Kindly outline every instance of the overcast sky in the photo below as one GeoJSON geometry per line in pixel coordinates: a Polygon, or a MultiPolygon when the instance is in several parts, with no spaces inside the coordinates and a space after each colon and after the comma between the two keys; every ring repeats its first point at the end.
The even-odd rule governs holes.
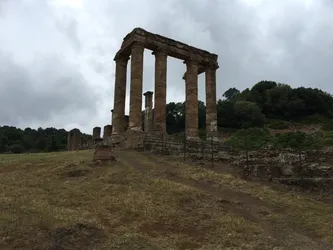
{"type": "MultiPolygon", "coordinates": [[[[149,31],[163,35],[209,51],[218,54],[220,67],[217,72],[217,98],[221,97],[225,90],[231,87],[235,87],[241,90],[251,86],[261,80],[272,80],[296,86],[317,87],[333,94],[333,31],[333,3],[329,0],[150,0],[0,0],[0,125],[12,125],[24,128],[29,126],[34,128],[51,126],[68,130],[76,127],[87,133],[91,133],[94,126],[103,126],[111,122],[111,110],[113,106],[115,64],[113,60],[115,54],[120,47],[123,37],[135,27],[141,27],[149,31]]],[[[185,67],[182,61],[168,57],[167,92],[167,102],[185,101],[185,85],[182,79],[185,67]]],[[[144,55],[144,81],[143,92],[150,90],[154,92],[154,56],[147,50],[144,55]]],[[[199,99],[205,101],[204,73],[199,78],[199,99]]],[[[129,98],[129,77],[127,83],[126,114],[128,114],[129,98]]],[[[130,70],[128,66],[128,78],[130,70]]]]}

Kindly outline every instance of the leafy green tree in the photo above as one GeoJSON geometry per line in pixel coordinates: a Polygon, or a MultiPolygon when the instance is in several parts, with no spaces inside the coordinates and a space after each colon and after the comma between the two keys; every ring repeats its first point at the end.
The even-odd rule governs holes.
{"type": "Polygon", "coordinates": [[[223,95],[224,98],[225,96],[226,100],[231,100],[235,98],[240,92],[238,89],[234,88],[229,88],[223,95]]]}

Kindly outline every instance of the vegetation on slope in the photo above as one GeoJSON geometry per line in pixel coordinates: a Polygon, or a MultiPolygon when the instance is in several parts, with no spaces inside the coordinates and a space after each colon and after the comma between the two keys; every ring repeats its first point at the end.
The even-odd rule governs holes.
{"type": "MultiPolygon", "coordinates": [[[[12,151],[13,153],[30,152],[49,152],[67,150],[67,131],[63,129],[49,128],[44,129],[40,128],[36,129],[27,128],[23,130],[12,126],[0,126],[0,153],[12,151]]],[[[89,137],[89,135],[84,134],[83,137],[89,137]]]]}
{"type": "MultiPolygon", "coordinates": [[[[298,88],[292,88],[285,84],[281,84],[270,81],[260,81],[251,88],[240,91],[235,88],[229,88],[217,102],[218,127],[230,129],[257,128],[285,129],[289,127],[292,122],[323,123],[323,129],[327,131],[333,131],[333,96],[318,89],[306,88],[302,87],[298,88]]],[[[40,128],[36,130],[28,128],[24,130],[18,129],[14,127],[4,126],[0,128],[0,153],[7,152],[45,152],[65,150],[67,141],[67,132],[63,129],[48,128],[44,129],[40,128]]],[[[167,112],[166,121],[168,134],[171,134],[183,132],[185,127],[185,107],[184,103],[176,103],[172,102],[167,104],[166,108],[167,112]]],[[[205,116],[206,108],[203,102],[199,100],[198,113],[198,125],[201,132],[200,135],[205,136],[204,130],[206,126],[205,116]]],[[[324,141],[324,145],[330,144],[331,139],[330,134],[324,141]]]]}

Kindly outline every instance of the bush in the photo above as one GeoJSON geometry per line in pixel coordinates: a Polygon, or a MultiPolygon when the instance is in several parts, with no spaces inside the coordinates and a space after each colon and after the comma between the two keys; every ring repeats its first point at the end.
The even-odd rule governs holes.
{"type": "Polygon", "coordinates": [[[333,131],[333,119],[330,120],[325,123],[324,124],[322,128],[324,131],[333,131]]]}
{"type": "Polygon", "coordinates": [[[321,137],[316,136],[314,135],[310,135],[303,132],[298,131],[296,132],[291,132],[283,134],[276,135],[274,141],[274,147],[279,148],[288,148],[301,150],[308,149],[314,149],[320,147],[321,147],[321,137]]]}
{"type": "Polygon", "coordinates": [[[251,128],[247,129],[244,129],[240,130],[231,136],[226,142],[226,144],[235,148],[242,149],[246,149],[246,148],[250,150],[259,149],[265,147],[269,145],[272,139],[273,138],[269,135],[269,131],[267,129],[255,128],[251,128]]]}
{"type": "Polygon", "coordinates": [[[15,144],[11,146],[9,147],[11,148],[9,148],[12,153],[17,154],[23,153],[25,150],[23,146],[19,144],[15,144]]]}
{"type": "Polygon", "coordinates": [[[286,129],[290,126],[288,126],[288,122],[282,121],[275,121],[268,125],[269,128],[274,129],[286,129]]]}

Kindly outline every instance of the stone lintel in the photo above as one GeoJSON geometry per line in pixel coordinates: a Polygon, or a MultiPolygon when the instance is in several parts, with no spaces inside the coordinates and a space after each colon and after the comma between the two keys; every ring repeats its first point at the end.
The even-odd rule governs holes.
{"type": "MultiPolygon", "coordinates": [[[[219,67],[218,63],[216,62],[209,62],[211,63],[199,64],[198,67],[198,75],[203,74],[201,73],[207,72],[205,71],[209,68],[217,70],[219,67]]],[[[186,76],[187,72],[185,72],[182,78],[184,80],[186,80],[186,76]]],[[[183,63],[186,64],[186,60],[185,59],[183,63]]]]}
{"type": "Polygon", "coordinates": [[[156,34],[147,31],[141,28],[135,28],[125,36],[122,43],[121,48],[117,53],[115,59],[120,55],[131,56],[131,47],[134,42],[138,42],[143,43],[145,48],[154,51],[159,48],[167,48],[167,55],[179,59],[184,60],[188,59],[190,55],[197,55],[200,59],[200,64],[204,64],[214,61],[217,65],[218,56],[215,54],[209,52],[166,37],[156,34]]]}

